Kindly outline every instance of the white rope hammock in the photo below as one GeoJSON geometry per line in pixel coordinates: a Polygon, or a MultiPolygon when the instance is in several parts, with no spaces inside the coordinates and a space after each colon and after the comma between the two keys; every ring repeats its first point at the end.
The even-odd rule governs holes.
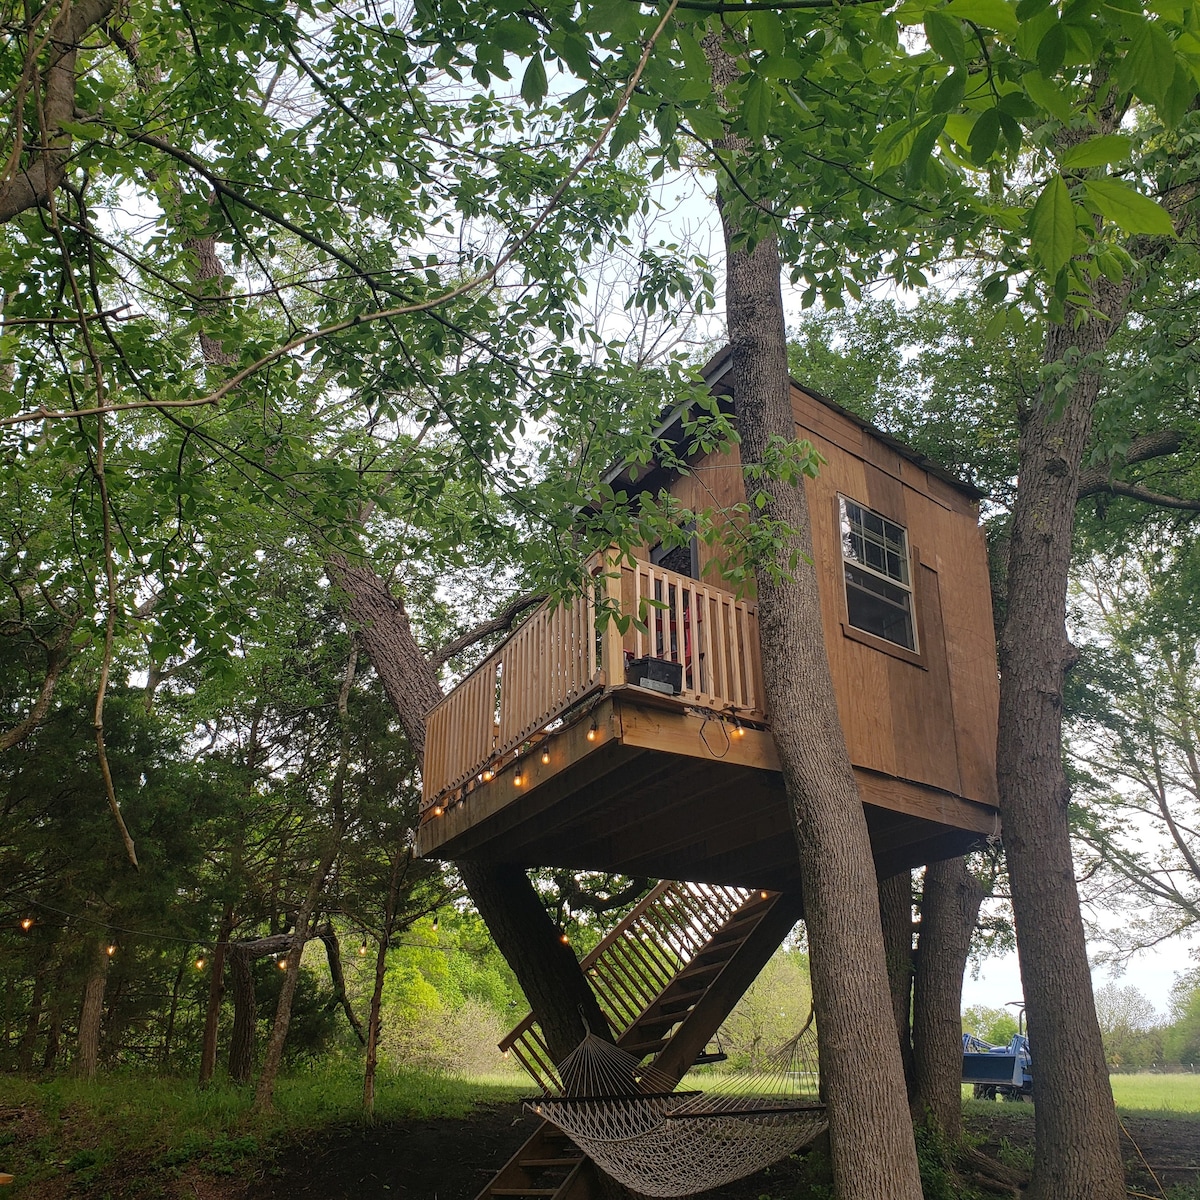
{"type": "Polygon", "coordinates": [[[771,1059],[765,1072],[732,1073],[718,1082],[732,1084],[719,1090],[674,1092],[675,1081],[591,1033],[558,1067],[564,1093],[529,1101],[527,1106],[562,1130],[609,1175],[644,1196],[684,1197],[745,1177],[783,1158],[817,1136],[826,1126],[825,1106],[819,1102],[815,1038],[808,1026],[771,1059]]]}

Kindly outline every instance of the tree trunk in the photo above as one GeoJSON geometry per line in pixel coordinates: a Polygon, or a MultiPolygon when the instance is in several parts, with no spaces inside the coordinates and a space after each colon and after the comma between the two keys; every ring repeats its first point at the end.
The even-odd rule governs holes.
{"type": "Polygon", "coordinates": [[[912,872],[906,871],[879,882],[879,897],[886,961],[894,1016],[906,1084],[906,1094],[911,1098],[914,1088],[911,1011],[914,965],[913,947],[912,872]]]}
{"type": "Polygon", "coordinates": [[[164,1032],[160,1061],[161,1066],[165,1069],[169,1061],[171,1046],[178,1009],[179,995],[186,970],[191,959],[190,946],[187,952],[181,959],[174,982],[166,1025],[164,1032]]]}
{"type": "Polygon", "coordinates": [[[255,1054],[257,1011],[253,969],[253,957],[246,947],[235,943],[229,947],[229,959],[234,1009],[234,1019],[229,1052],[229,1074],[232,1081],[239,1084],[248,1082],[252,1073],[255,1054]]]}
{"type": "Polygon", "coordinates": [[[1000,803],[1030,1038],[1034,1050],[1035,1158],[1030,1196],[1042,1200],[1117,1200],[1125,1194],[1114,1109],[1096,1015],[1068,829],[1069,789],[1060,754],[1063,676],[1074,656],[1065,633],[1065,606],[1078,478],[1101,380],[1086,356],[1100,353],[1124,312],[1131,281],[1115,285],[1099,280],[1096,299],[1105,318],[1081,318],[1074,310],[1048,334],[1044,363],[1083,362],[1059,415],[1054,411],[1062,400],[1048,385],[1023,423],[1019,443],[1019,484],[1012,517],[1006,616],[999,644],[1001,678],[998,773],[1000,803]]]}
{"type": "MultiPolygon", "coordinates": [[[[894,1026],[875,872],[865,817],[840,724],[825,647],[804,485],[769,482],[760,520],[783,523],[795,537],[775,555],[785,577],[761,568],[755,569],[765,693],[798,843],[823,1078],[827,1092],[834,1176],[840,1200],[921,1200],[921,1189],[898,1040],[879,1033],[894,1026]],[[800,555],[788,579],[792,551],[800,555]]],[[[767,462],[774,439],[796,440],[788,377],[778,249],[773,234],[759,241],[752,254],[737,246],[727,204],[721,204],[727,259],[726,292],[735,414],[745,464],[767,462]]]]}
{"type": "Polygon", "coordinates": [[[318,935],[324,944],[333,990],[333,995],[329,1003],[329,1008],[335,1004],[341,1007],[349,1023],[360,1043],[365,1046],[365,1038],[361,1023],[350,1002],[345,979],[339,940],[335,931],[331,925],[326,925],[318,935]]]}
{"type": "Polygon", "coordinates": [[[233,915],[232,906],[227,906],[223,915],[212,955],[209,992],[207,1004],[198,1081],[201,1087],[207,1086],[213,1077],[217,1054],[220,1011],[224,992],[224,971],[228,948],[228,940],[232,931],[233,915]]]}
{"type": "Polygon", "coordinates": [[[75,1073],[81,1078],[89,1080],[94,1079],[98,1068],[101,1026],[109,958],[105,941],[99,938],[93,945],[90,968],[84,991],[79,1021],[76,1059],[74,1066],[75,1073]]]}
{"type": "Polygon", "coordinates": [[[17,1056],[18,1070],[23,1073],[32,1073],[39,1024],[45,997],[45,983],[46,969],[44,968],[35,973],[32,994],[24,1030],[19,1043],[17,1056]]]}
{"type": "MultiPolygon", "coordinates": [[[[528,1000],[557,1062],[583,1038],[582,1007],[589,1027],[600,1036],[610,1037],[608,1026],[572,951],[559,941],[558,932],[524,871],[510,865],[479,862],[455,863],[472,900],[528,1000]]],[[[418,760],[424,755],[426,713],[443,697],[436,670],[417,645],[404,606],[367,564],[334,555],[327,564],[331,578],[345,595],[349,621],[359,632],[381,682],[400,719],[418,760]]]]}
{"type": "Polygon", "coordinates": [[[926,868],[921,905],[921,920],[914,986],[913,1025],[914,1079],[913,1118],[937,1130],[954,1143],[961,1138],[962,1027],[961,1022],[962,982],[970,946],[985,888],[968,869],[964,857],[931,864],[926,868]]]}
{"type": "Polygon", "coordinates": [[[381,1004],[386,972],[386,962],[395,923],[395,915],[400,882],[411,859],[411,848],[398,846],[394,854],[385,907],[383,927],[377,951],[373,988],[369,1012],[364,1073],[363,1108],[369,1115],[373,1115],[375,1099],[375,1082],[378,1053],[378,1043],[381,1030],[381,1004]]]}

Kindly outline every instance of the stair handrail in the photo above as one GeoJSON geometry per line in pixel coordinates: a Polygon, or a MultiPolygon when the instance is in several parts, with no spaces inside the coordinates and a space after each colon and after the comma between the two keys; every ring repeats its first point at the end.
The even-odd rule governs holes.
{"type": "MultiPolygon", "coordinates": [[[[589,975],[600,1006],[614,1036],[619,1040],[653,1004],[674,977],[709,942],[752,893],[743,888],[664,881],[657,885],[580,962],[580,969],[589,975]],[[636,947],[640,941],[629,936],[639,931],[645,917],[646,930],[637,959],[647,978],[631,981],[628,966],[612,953],[617,945],[636,947]],[[628,994],[621,997],[612,981],[605,977],[609,968],[618,981],[627,985],[628,994]],[[663,937],[666,930],[682,930],[678,945],[663,937]],[[653,927],[656,914],[666,921],[666,929],[653,927]],[[646,943],[660,951],[660,956],[646,955],[646,943]],[[715,909],[719,915],[716,921],[705,920],[715,909]],[[622,1018],[622,1006],[632,1014],[622,1018]]],[[[557,1087],[556,1067],[531,1012],[498,1045],[504,1054],[512,1053],[535,1081],[547,1092],[557,1087]]]]}

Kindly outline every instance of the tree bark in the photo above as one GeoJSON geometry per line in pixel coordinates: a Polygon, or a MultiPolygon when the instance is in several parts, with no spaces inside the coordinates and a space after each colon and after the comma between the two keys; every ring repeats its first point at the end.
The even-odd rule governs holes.
{"type": "Polygon", "coordinates": [[[914,1087],[912,1030],[911,1025],[913,978],[914,970],[912,900],[912,872],[906,871],[879,882],[879,897],[886,961],[894,1016],[906,1084],[906,1094],[911,1098],[914,1087]]]}
{"type": "Polygon", "coordinates": [[[359,1042],[365,1046],[365,1039],[362,1026],[349,1000],[343,967],[339,940],[335,931],[331,925],[326,925],[318,934],[324,945],[334,994],[330,1003],[330,1008],[334,1003],[341,1007],[359,1042]]]}
{"type": "Polygon", "coordinates": [[[921,920],[914,986],[913,1023],[914,1087],[913,1118],[937,1130],[953,1143],[961,1138],[962,1027],[961,1022],[962,982],[970,946],[985,888],[968,869],[964,857],[931,864],[926,868],[921,905],[921,920]]]}
{"type": "Polygon", "coordinates": [[[253,956],[245,946],[235,943],[228,948],[234,1010],[234,1019],[229,1052],[229,1074],[232,1081],[240,1084],[248,1082],[252,1073],[255,1053],[257,1010],[252,964],[253,956]]]}
{"type": "Polygon", "coordinates": [[[45,986],[46,968],[35,972],[32,994],[24,1028],[18,1048],[17,1060],[19,1072],[26,1073],[32,1072],[38,1031],[45,997],[45,986]]]}
{"type": "Polygon", "coordinates": [[[1082,364],[1058,415],[1060,399],[1048,386],[1023,422],[1019,442],[1019,482],[1011,524],[1006,615],[999,643],[1001,678],[998,765],[999,794],[1030,1039],[1034,1049],[1035,1151],[1031,1198],[1038,1200],[1119,1200],[1125,1193],[1113,1103],[1096,1015],[1068,829],[1069,788],[1061,756],[1061,712],[1064,673],[1075,658],[1065,632],[1066,594],[1082,455],[1089,435],[1101,379],[1088,357],[1100,353],[1123,316],[1132,281],[1097,283],[1097,302],[1102,316],[1085,317],[1073,311],[1049,332],[1043,358],[1047,365],[1073,360],[1082,364]]]}
{"type": "Polygon", "coordinates": [[[106,944],[102,938],[93,943],[90,967],[84,990],[79,1022],[77,1044],[77,1053],[74,1066],[75,1072],[79,1077],[89,1080],[94,1079],[98,1069],[100,1038],[104,999],[109,961],[106,944]]]}
{"type": "MultiPolygon", "coordinates": [[[[35,104],[39,108],[44,131],[23,163],[19,163],[0,188],[0,222],[5,222],[28,209],[48,203],[51,194],[64,180],[73,138],[63,127],[74,120],[77,52],[88,34],[105,20],[113,9],[115,0],[62,0],[48,31],[49,57],[43,72],[36,61],[31,62],[17,89],[26,113],[18,113],[13,123],[15,134],[19,137],[35,104]],[[35,100],[30,93],[40,93],[35,100]]],[[[36,25],[25,32],[30,41],[40,40],[43,35],[36,25]]]]}
{"type": "MultiPolygon", "coordinates": [[[[785,577],[760,567],[755,570],[765,692],[799,848],[823,1079],[826,1085],[835,1183],[840,1200],[919,1200],[922,1194],[898,1040],[877,1034],[894,1025],[874,865],[864,812],[841,729],[825,647],[807,501],[803,486],[771,482],[760,519],[783,523],[795,537],[775,555],[785,577]],[[787,579],[791,552],[801,555],[787,579]]],[[[721,204],[727,258],[726,293],[735,413],[745,464],[766,462],[774,439],[796,440],[796,425],[791,405],[777,243],[772,234],[760,240],[751,254],[737,246],[727,204],[721,204]]]]}
{"type": "Polygon", "coordinates": [[[233,912],[231,906],[227,906],[222,918],[212,956],[209,991],[207,1003],[198,1081],[201,1088],[210,1083],[214,1073],[217,1054],[220,1010],[224,992],[224,973],[228,947],[228,940],[232,931],[233,912]]]}
{"type": "MultiPolygon", "coordinates": [[[[607,1023],[572,951],[560,942],[558,932],[523,869],[507,865],[472,861],[455,864],[471,898],[530,1003],[556,1061],[566,1056],[583,1037],[582,1007],[588,1027],[601,1037],[610,1037],[607,1023]]],[[[366,563],[333,555],[326,564],[331,578],[344,595],[349,622],[358,632],[419,761],[424,751],[427,713],[443,698],[437,671],[416,643],[405,607],[366,563]]]]}
{"type": "Polygon", "coordinates": [[[160,1058],[160,1065],[165,1069],[169,1062],[171,1046],[174,1035],[175,1024],[178,1010],[179,996],[186,970],[191,959],[190,951],[182,957],[178,967],[172,990],[170,1005],[163,1037],[163,1041],[160,1058]]]}
{"type": "Polygon", "coordinates": [[[374,1114],[375,1086],[379,1038],[381,1031],[381,1015],[382,993],[385,980],[387,955],[395,925],[395,917],[400,881],[411,859],[411,849],[398,846],[394,852],[385,907],[382,933],[377,950],[373,988],[369,1012],[364,1073],[363,1108],[370,1115],[374,1114]]]}

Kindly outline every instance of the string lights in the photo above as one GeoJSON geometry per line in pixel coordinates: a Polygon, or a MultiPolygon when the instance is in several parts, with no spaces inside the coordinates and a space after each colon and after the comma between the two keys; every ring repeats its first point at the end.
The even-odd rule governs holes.
{"type": "Polygon", "coordinates": [[[114,957],[118,948],[116,944],[109,944],[106,948],[106,953],[109,958],[114,957]]]}
{"type": "Polygon", "coordinates": [[[433,816],[436,817],[443,815],[444,809],[440,804],[435,804],[431,810],[433,816]]]}
{"type": "Polygon", "coordinates": [[[598,728],[594,717],[586,734],[586,739],[590,742],[594,742],[598,736],[598,728]]]}
{"type": "Polygon", "coordinates": [[[358,952],[359,956],[366,956],[368,949],[366,940],[364,939],[359,948],[358,952]]]}
{"type": "Polygon", "coordinates": [[[559,941],[565,946],[570,944],[570,940],[566,931],[559,928],[559,941]]]}
{"type": "Polygon", "coordinates": [[[520,788],[524,782],[523,768],[518,760],[513,776],[513,785],[520,788]]]}
{"type": "Polygon", "coordinates": [[[435,912],[432,923],[432,929],[435,934],[439,930],[439,915],[435,912]]]}
{"type": "Polygon", "coordinates": [[[287,970],[287,957],[285,956],[277,959],[277,967],[281,970],[287,970]]]}
{"type": "Polygon", "coordinates": [[[551,758],[548,748],[543,748],[540,758],[542,765],[549,765],[551,758]]]}
{"type": "Polygon", "coordinates": [[[495,772],[490,765],[484,769],[481,777],[483,782],[488,783],[495,777],[495,772]]]}
{"type": "Polygon", "coordinates": [[[196,970],[201,971],[205,968],[206,961],[204,957],[198,957],[194,963],[196,970]]]}
{"type": "Polygon", "coordinates": [[[31,929],[35,922],[32,917],[25,917],[20,921],[20,926],[23,931],[27,932],[31,929]]]}

